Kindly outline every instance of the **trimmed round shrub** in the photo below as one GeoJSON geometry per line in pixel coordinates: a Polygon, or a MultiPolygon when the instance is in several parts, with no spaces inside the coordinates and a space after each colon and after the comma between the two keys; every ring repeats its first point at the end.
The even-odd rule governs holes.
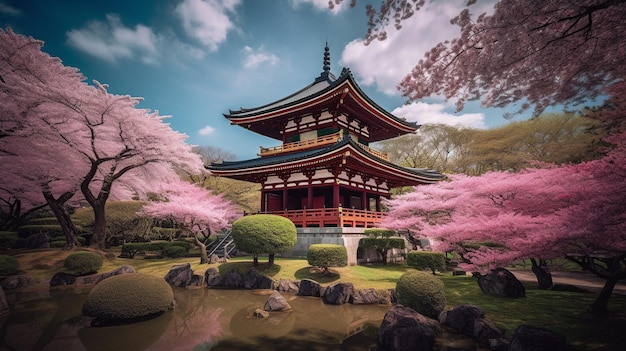
{"type": "Polygon", "coordinates": [[[98,320],[108,322],[138,321],[155,316],[171,308],[174,298],[172,288],[163,278],[141,273],[133,273],[113,276],[98,283],[90,292],[82,308],[82,313],[87,316],[94,317],[98,320]]]}
{"type": "Polygon", "coordinates": [[[64,262],[64,267],[72,273],[78,275],[85,275],[97,272],[101,268],[103,264],[103,260],[101,255],[97,253],[93,252],[85,251],[77,252],[68,255],[64,262]]]}
{"type": "Polygon", "coordinates": [[[430,269],[434,276],[436,270],[443,271],[446,269],[445,254],[441,252],[429,251],[412,251],[407,254],[407,265],[421,270],[430,269]]]}
{"type": "Polygon", "coordinates": [[[346,248],[342,245],[332,244],[312,244],[307,251],[307,260],[310,265],[323,268],[326,273],[329,267],[338,267],[347,266],[348,257],[346,248]]]}
{"type": "Polygon", "coordinates": [[[11,256],[4,255],[0,255],[0,276],[6,276],[18,274],[20,270],[20,263],[15,257],[11,256]]]}
{"type": "Polygon", "coordinates": [[[411,308],[425,316],[436,319],[446,306],[445,287],[442,281],[431,274],[419,271],[413,271],[405,273],[401,276],[396,284],[396,291],[398,304],[411,308]]]}
{"type": "Polygon", "coordinates": [[[232,225],[231,235],[238,250],[257,255],[264,253],[269,254],[269,261],[272,265],[274,255],[280,253],[290,250],[295,245],[297,238],[297,233],[296,228],[292,221],[285,217],[269,214],[257,214],[243,217],[235,221],[232,225]]]}

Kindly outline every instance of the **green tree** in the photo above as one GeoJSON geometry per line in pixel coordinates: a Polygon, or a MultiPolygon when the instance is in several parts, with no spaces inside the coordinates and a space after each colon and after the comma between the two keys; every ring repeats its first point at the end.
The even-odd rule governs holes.
{"type": "Polygon", "coordinates": [[[371,237],[361,239],[359,243],[359,247],[367,249],[375,249],[378,254],[382,256],[383,264],[387,264],[388,251],[392,249],[405,249],[405,242],[403,238],[394,238],[390,237],[397,233],[393,230],[381,229],[366,229],[364,234],[369,235],[371,237]]]}
{"type": "MultiPolygon", "coordinates": [[[[107,244],[114,242],[121,243],[128,241],[135,241],[144,239],[148,239],[152,227],[153,221],[151,218],[138,215],[145,203],[138,201],[110,201],[105,204],[106,222],[106,230],[107,244]]],[[[90,208],[83,208],[76,211],[72,218],[83,226],[89,228],[94,226],[94,211],[90,208]]]]}
{"type": "Polygon", "coordinates": [[[258,255],[262,253],[269,253],[269,266],[273,265],[275,254],[284,252],[290,249],[295,245],[297,238],[296,226],[288,219],[282,216],[267,214],[259,214],[255,215],[245,216],[235,221],[232,225],[232,236],[238,250],[253,254],[254,258],[254,266],[258,266],[258,255]]]}
{"type": "Polygon", "coordinates": [[[419,269],[430,269],[434,276],[436,274],[436,270],[443,271],[445,270],[445,254],[441,252],[427,251],[412,251],[407,254],[407,265],[419,269]]]}
{"type": "Polygon", "coordinates": [[[329,273],[329,267],[338,267],[347,266],[347,260],[348,260],[346,247],[342,245],[332,244],[312,244],[307,251],[307,260],[310,265],[313,266],[322,268],[324,274],[329,273]]]}

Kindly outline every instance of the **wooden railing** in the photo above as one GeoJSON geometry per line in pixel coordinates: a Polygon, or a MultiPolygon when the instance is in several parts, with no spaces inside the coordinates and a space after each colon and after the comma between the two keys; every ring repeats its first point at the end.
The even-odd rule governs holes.
{"type": "Polygon", "coordinates": [[[353,209],[347,209],[339,208],[306,209],[300,210],[290,210],[266,212],[264,213],[275,214],[288,218],[298,227],[306,228],[307,227],[361,227],[368,228],[375,227],[382,219],[385,213],[381,212],[353,209]]]}
{"type": "MultiPolygon", "coordinates": [[[[258,156],[268,156],[286,152],[290,152],[332,144],[340,140],[343,136],[343,130],[340,130],[339,132],[314,139],[288,143],[278,146],[265,148],[261,146],[258,156]]],[[[363,144],[359,143],[359,146],[373,155],[388,161],[390,160],[388,155],[371,148],[363,144]]]]}
{"type": "Polygon", "coordinates": [[[286,143],[280,146],[271,147],[267,148],[263,147],[260,147],[260,152],[257,156],[267,156],[284,152],[292,151],[296,151],[313,147],[321,146],[335,143],[343,136],[343,132],[340,130],[339,132],[314,139],[295,142],[290,143],[286,143]]]}

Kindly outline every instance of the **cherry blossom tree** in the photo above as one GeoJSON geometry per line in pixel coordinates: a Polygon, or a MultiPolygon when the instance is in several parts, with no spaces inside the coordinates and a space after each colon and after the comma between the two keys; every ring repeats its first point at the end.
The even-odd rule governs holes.
{"type": "MultiPolygon", "coordinates": [[[[534,114],[539,115],[547,106],[585,103],[601,95],[603,87],[622,80],[626,77],[626,37],[626,0],[558,0],[554,1],[532,0],[501,0],[496,3],[492,14],[471,15],[472,5],[464,9],[450,21],[459,27],[459,37],[436,44],[399,84],[400,91],[412,102],[434,94],[456,100],[457,110],[462,109],[466,101],[481,100],[484,105],[501,107],[519,102],[519,113],[534,105],[534,114]]],[[[365,42],[387,39],[387,29],[392,22],[399,29],[403,22],[425,6],[426,0],[382,0],[379,11],[368,4],[369,28],[365,42]]],[[[477,0],[469,0],[469,6],[477,0]]]]}
{"type": "Polygon", "coordinates": [[[172,220],[180,226],[193,234],[196,243],[201,249],[201,258],[200,263],[209,263],[205,241],[211,234],[223,229],[229,228],[232,222],[240,216],[240,212],[234,204],[219,195],[214,195],[209,191],[197,185],[182,181],[176,181],[169,183],[162,184],[160,192],[161,201],[153,201],[146,204],[142,209],[140,214],[156,218],[172,220]]]}
{"type": "Polygon", "coordinates": [[[107,93],[107,85],[94,81],[93,86],[84,82],[85,77],[76,69],[64,66],[60,60],[41,51],[43,42],[7,31],[0,31],[0,92],[2,99],[0,134],[0,157],[9,158],[18,165],[10,172],[15,186],[32,187],[44,194],[47,190],[52,195],[44,199],[56,203],[62,208],[68,200],[77,196],[93,208],[95,219],[92,246],[104,250],[106,242],[105,203],[109,198],[124,199],[150,191],[150,186],[157,181],[179,178],[174,171],[180,169],[192,174],[205,171],[200,158],[185,141],[186,136],[173,130],[158,113],[137,108],[140,98],[107,93]]]}
{"type": "Polygon", "coordinates": [[[389,228],[408,229],[435,240],[434,248],[442,251],[455,250],[461,254],[468,269],[490,268],[505,265],[518,260],[531,259],[539,281],[549,282],[550,278],[541,263],[551,258],[566,258],[606,280],[605,287],[592,307],[592,311],[603,311],[616,282],[626,277],[626,233],[625,229],[626,205],[622,198],[626,191],[626,170],[624,159],[625,134],[621,133],[607,139],[618,146],[601,160],[588,161],[577,165],[551,166],[514,173],[506,172],[493,172],[477,177],[453,176],[451,181],[419,187],[413,192],[388,201],[389,214],[381,225],[389,228]]]}

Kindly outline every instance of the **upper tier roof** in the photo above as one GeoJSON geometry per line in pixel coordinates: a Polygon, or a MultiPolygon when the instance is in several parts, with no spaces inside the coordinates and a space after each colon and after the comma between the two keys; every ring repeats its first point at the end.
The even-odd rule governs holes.
{"type": "Polygon", "coordinates": [[[420,126],[416,124],[397,117],[388,112],[373,101],[360,89],[349,69],[344,68],[337,79],[331,72],[326,56],[323,72],[310,84],[288,96],[268,104],[254,108],[241,108],[237,110],[229,110],[228,114],[223,115],[233,123],[255,132],[282,141],[282,132],[288,119],[312,114],[318,114],[322,111],[338,111],[347,115],[368,125],[371,142],[383,140],[414,132],[420,126]]]}

